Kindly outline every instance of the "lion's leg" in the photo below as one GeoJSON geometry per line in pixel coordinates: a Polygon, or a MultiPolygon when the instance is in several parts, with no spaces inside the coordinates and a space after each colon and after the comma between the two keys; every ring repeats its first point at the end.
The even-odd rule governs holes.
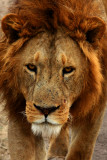
{"type": "Polygon", "coordinates": [[[48,154],[48,159],[50,159],[56,157],[60,157],[65,158],[66,155],[68,151],[69,141],[69,128],[66,126],[64,126],[61,131],[59,135],[57,136],[59,137],[54,138],[56,137],[52,137],[52,140],[51,138],[48,154]]]}
{"type": "Polygon", "coordinates": [[[21,125],[14,121],[10,121],[9,124],[8,134],[9,148],[11,159],[12,160],[46,160],[46,155],[44,147],[44,145],[42,137],[38,136],[35,137],[32,133],[30,129],[30,127],[26,127],[25,128],[26,124],[21,125]]]}
{"type": "Polygon", "coordinates": [[[88,117],[86,121],[86,119],[80,123],[76,124],[72,127],[72,138],[71,147],[70,145],[68,153],[66,159],[67,160],[92,160],[92,156],[96,140],[100,126],[102,121],[103,113],[101,117],[100,115],[99,118],[92,123],[90,122],[90,118],[88,117]]]}

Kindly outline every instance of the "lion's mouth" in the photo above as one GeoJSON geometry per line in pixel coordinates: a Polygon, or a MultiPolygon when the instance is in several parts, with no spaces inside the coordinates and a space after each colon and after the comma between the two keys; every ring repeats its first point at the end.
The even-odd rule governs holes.
{"type": "Polygon", "coordinates": [[[53,126],[61,126],[67,122],[69,117],[69,106],[67,105],[63,105],[57,106],[57,108],[54,107],[48,108],[37,106],[35,106],[33,102],[28,102],[30,101],[26,102],[26,114],[28,122],[32,123],[31,124],[48,126],[52,125],[53,126]]]}
{"type": "Polygon", "coordinates": [[[47,121],[40,123],[34,122],[31,124],[40,125],[49,125],[57,126],[61,125],[56,123],[56,124],[51,123],[46,120],[47,121]]]}
{"type": "Polygon", "coordinates": [[[43,117],[43,118],[37,120],[33,122],[33,124],[42,125],[40,124],[44,125],[48,125],[46,124],[53,125],[62,125],[60,124],[56,121],[47,117],[43,117]]]}

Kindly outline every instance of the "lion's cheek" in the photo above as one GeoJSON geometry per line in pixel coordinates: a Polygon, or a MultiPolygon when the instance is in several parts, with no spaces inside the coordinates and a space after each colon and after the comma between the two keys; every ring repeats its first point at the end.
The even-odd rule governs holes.
{"type": "Polygon", "coordinates": [[[67,107],[62,107],[54,113],[49,115],[48,117],[48,121],[53,124],[59,124],[63,125],[64,124],[68,121],[69,115],[69,108],[67,107]]]}
{"type": "Polygon", "coordinates": [[[42,113],[36,109],[29,103],[27,103],[26,106],[26,114],[28,122],[31,123],[35,122],[38,123],[43,123],[44,121],[44,117],[42,113]]]}
{"type": "Polygon", "coordinates": [[[27,115],[27,121],[30,123],[34,123],[35,122],[39,124],[43,123],[45,121],[43,116],[37,115],[38,116],[27,115]]]}

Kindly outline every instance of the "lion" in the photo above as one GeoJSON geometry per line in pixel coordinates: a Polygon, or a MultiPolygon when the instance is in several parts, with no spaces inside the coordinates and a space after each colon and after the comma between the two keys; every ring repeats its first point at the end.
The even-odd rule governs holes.
{"type": "Polygon", "coordinates": [[[5,109],[8,114],[9,123],[8,132],[8,137],[11,160],[48,160],[56,157],[60,157],[66,160],[91,160],[96,140],[103,118],[104,112],[106,107],[107,89],[107,41],[106,18],[106,14],[103,9],[104,9],[103,3],[95,0],[70,0],[66,1],[62,0],[17,0],[17,1],[8,14],[3,18],[1,24],[4,35],[0,43],[0,90],[2,94],[2,98],[5,102],[5,109]],[[44,137],[48,137],[50,142],[48,151],[46,152],[44,141],[44,137]],[[69,128],[71,131],[71,143],[69,140],[69,128]]]}

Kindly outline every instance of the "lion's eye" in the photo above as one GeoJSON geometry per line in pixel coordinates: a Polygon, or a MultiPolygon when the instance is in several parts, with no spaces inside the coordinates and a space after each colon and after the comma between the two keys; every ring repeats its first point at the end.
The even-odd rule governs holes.
{"type": "Polygon", "coordinates": [[[31,64],[27,64],[26,66],[28,70],[29,70],[36,73],[37,71],[37,67],[35,65],[31,64]]]}
{"type": "Polygon", "coordinates": [[[63,70],[63,75],[72,73],[75,69],[76,68],[69,66],[71,67],[65,67],[63,70]]]}

